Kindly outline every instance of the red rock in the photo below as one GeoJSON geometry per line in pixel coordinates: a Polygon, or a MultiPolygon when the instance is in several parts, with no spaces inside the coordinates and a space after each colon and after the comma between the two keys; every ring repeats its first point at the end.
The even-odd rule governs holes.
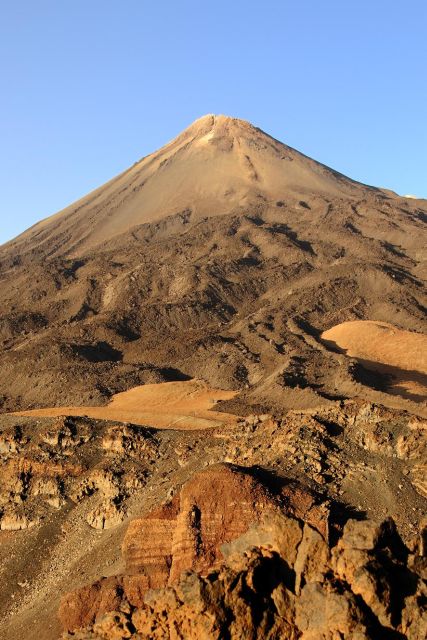
{"type": "MultiPolygon", "coordinates": [[[[328,511],[316,504],[315,497],[294,483],[286,485],[279,491],[273,492],[255,476],[238,467],[224,464],[218,464],[197,473],[185,484],[171,502],[130,523],[123,542],[122,551],[126,569],[126,576],[100,581],[91,587],[84,587],[63,598],[60,610],[60,618],[64,628],[71,630],[91,623],[102,613],[114,610],[120,598],[116,597],[118,588],[132,606],[140,606],[146,591],[177,583],[183,572],[193,570],[203,575],[221,566],[224,561],[222,547],[248,533],[242,544],[249,549],[265,540],[271,545],[273,537],[275,547],[291,563],[295,562],[297,548],[302,536],[302,527],[295,518],[284,526],[269,527],[269,519],[274,520],[276,516],[289,514],[309,521],[326,536],[328,524],[328,511]],[[262,520],[265,530],[256,529],[262,520]],[[280,533],[272,537],[272,529],[280,533]],[[255,534],[250,532],[255,526],[255,534]]],[[[228,555],[236,550],[227,550],[228,555]]]]}
{"type": "Polygon", "coordinates": [[[285,486],[280,493],[275,495],[255,477],[232,465],[219,464],[197,473],[183,487],[171,503],[130,524],[125,536],[122,548],[127,573],[141,573],[146,576],[151,587],[158,587],[175,582],[183,571],[193,569],[202,573],[218,566],[223,560],[221,545],[236,539],[248,530],[252,524],[257,523],[270,512],[287,513],[309,521],[326,536],[328,523],[328,513],[317,504],[313,496],[295,484],[285,486]]]}

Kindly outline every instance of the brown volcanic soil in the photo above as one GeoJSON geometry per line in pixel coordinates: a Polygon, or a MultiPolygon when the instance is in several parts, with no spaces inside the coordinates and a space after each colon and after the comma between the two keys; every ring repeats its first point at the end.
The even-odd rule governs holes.
{"type": "Polygon", "coordinates": [[[374,376],[356,361],[328,351],[320,340],[321,332],[347,320],[390,321],[400,329],[423,332],[426,299],[423,274],[427,204],[355,182],[295,151],[245,122],[222,116],[206,116],[193,124],[175,140],[74,205],[40,223],[0,249],[0,399],[4,411],[55,406],[105,405],[112,395],[142,384],[201,378],[212,387],[243,392],[233,409],[240,414],[249,406],[281,409],[315,406],[335,398],[363,395],[373,400],[421,412],[419,397],[402,399],[385,394],[388,377],[374,376]]]}

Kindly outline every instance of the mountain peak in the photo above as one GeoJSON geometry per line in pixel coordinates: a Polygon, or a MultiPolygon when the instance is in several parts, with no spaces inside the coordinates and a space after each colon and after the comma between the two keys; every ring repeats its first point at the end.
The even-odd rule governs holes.
{"type": "Polygon", "coordinates": [[[280,142],[244,120],[224,115],[207,114],[196,120],[173,140],[157,151],[144,158],[129,169],[73,205],[33,227],[19,238],[46,250],[54,245],[58,254],[82,252],[109,241],[146,223],[157,222],[184,211],[191,211],[192,222],[203,218],[260,209],[276,211],[276,202],[296,203],[311,196],[327,197],[363,198],[368,188],[345,177],[280,142]]]}
{"type": "Polygon", "coordinates": [[[212,127],[216,125],[226,124],[241,125],[253,127],[253,126],[249,121],[231,116],[223,114],[217,114],[209,113],[211,114],[206,114],[196,119],[189,127],[190,128],[201,126],[210,126],[212,127]]]}
{"type": "Polygon", "coordinates": [[[248,121],[230,116],[221,114],[207,114],[192,122],[176,139],[188,138],[186,137],[199,138],[210,134],[210,138],[227,136],[230,137],[248,134],[257,132],[262,133],[257,129],[248,121]]]}

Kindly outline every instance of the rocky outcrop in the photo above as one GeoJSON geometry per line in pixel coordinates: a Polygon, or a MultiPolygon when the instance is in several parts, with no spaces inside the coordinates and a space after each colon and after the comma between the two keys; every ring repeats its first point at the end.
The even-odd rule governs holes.
{"type": "Polygon", "coordinates": [[[0,430],[0,530],[15,530],[26,529],[40,523],[53,512],[64,506],[68,500],[75,504],[89,502],[85,520],[93,528],[102,529],[117,525],[124,517],[127,498],[144,484],[150,462],[156,455],[157,443],[150,431],[141,427],[101,423],[85,418],[58,417],[40,423],[21,418],[10,419],[11,425],[0,430]]]}
{"type": "Polygon", "coordinates": [[[394,412],[382,406],[358,400],[339,403],[332,407],[301,411],[290,411],[280,419],[265,415],[251,415],[241,421],[238,427],[247,435],[243,444],[241,434],[231,433],[227,439],[226,460],[235,464],[264,466],[267,460],[273,460],[276,465],[292,464],[298,473],[308,475],[320,488],[327,486],[330,496],[332,487],[338,496],[347,492],[352,484],[350,501],[357,500],[357,493],[366,493],[367,480],[376,484],[382,481],[381,475],[389,482],[393,474],[397,491],[404,502],[408,500],[408,490],[414,489],[421,498],[427,498],[427,424],[426,420],[403,412],[394,412]],[[364,483],[358,486],[357,479],[363,479],[364,483]],[[406,493],[404,501],[402,491],[406,493]]]}
{"type": "Polygon", "coordinates": [[[225,561],[219,568],[204,575],[199,572],[184,572],[178,582],[163,589],[152,590],[136,598],[125,578],[105,580],[102,586],[98,584],[80,592],[80,601],[92,615],[92,623],[84,629],[75,629],[73,633],[64,633],[63,638],[103,640],[115,638],[145,638],[149,640],[177,639],[188,640],[219,640],[224,639],[271,640],[280,638],[308,640],[328,640],[349,639],[366,640],[391,639],[424,640],[427,632],[426,585],[427,559],[421,555],[420,545],[411,554],[403,544],[391,518],[380,523],[349,520],[336,547],[332,548],[313,527],[294,518],[277,513],[248,530],[243,536],[223,547],[225,561]],[[94,617],[94,607],[99,611],[94,617]]]}
{"type": "MultiPolygon", "coordinates": [[[[413,551],[411,540],[421,532],[426,502],[414,483],[415,470],[424,464],[425,422],[404,412],[391,411],[371,403],[342,401],[317,410],[291,411],[284,415],[250,415],[234,427],[200,431],[158,431],[135,426],[74,417],[37,420],[14,416],[0,417],[0,443],[4,443],[0,460],[0,571],[3,587],[0,603],[2,614],[0,636],[18,640],[22,637],[22,616],[27,626],[28,602],[36,603],[31,623],[32,633],[54,640],[58,634],[54,627],[47,631],[54,615],[44,604],[63,597],[70,625],[77,629],[96,624],[113,609],[130,625],[129,611],[144,608],[148,590],[178,587],[180,570],[197,572],[204,580],[211,571],[204,563],[204,555],[210,548],[216,572],[229,563],[228,546],[212,544],[212,530],[228,534],[235,553],[245,554],[248,547],[276,549],[295,573],[294,596],[301,599],[307,580],[324,583],[325,549],[336,548],[346,519],[355,517],[381,521],[391,514],[410,553],[406,567],[421,576],[423,557],[413,551]],[[273,543],[269,526],[278,513],[294,522],[277,527],[273,543]],[[229,518],[234,513],[236,520],[248,519],[246,530],[229,518]],[[126,542],[127,564],[120,557],[120,548],[126,542]],[[324,545],[327,516],[330,526],[328,546],[324,545]],[[262,510],[253,506],[264,504],[267,521],[262,519],[262,510]],[[173,564],[177,578],[169,578],[173,564]],[[81,584],[87,589],[79,596],[81,584]],[[228,464],[214,467],[225,460],[228,464]]],[[[412,609],[422,609],[422,597],[416,592],[406,597],[402,615],[406,636],[420,626],[412,609]]],[[[371,572],[354,578],[340,566],[330,574],[350,585],[357,602],[362,597],[354,593],[371,580],[371,572]]],[[[377,577],[382,570],[388,581],[387,567],[374,566],[377,577]]],[[[376,616],[389,616],[387,608],[376,616]]],[[[370,566],[365,556],[359,563],[370,566]]],[[[426,536],[421,547],[427,548],[426,536]]]]}
{"type": "MultiPolygon", "coordinates": [[[[320,504],[316,496],[294,482],[282,484],[273,489],[269,488],[253,472],[227,464],[218,464],[197,473],[182,488],[170,502],[144,517],[131,522],[125,535],[122,547],[122,552],[126,568],[126,575],[114,579],[114,589],[121,589],[126,599],[136,605],[135,590],[139,593],[177,583],[182,573],[191,570],[196,571],[203,575],[220,567],[224,560],[224,555],[229,553],[227,545],[243,535],[242,544],[247,544],[245,537],[255,523],[286,514],[311,523],[313,534],[318,536],[319,540],[328,539],[328,512],[325,504],[320,504]]],[[[105,609],[105,602],[111,603],[111,579],[100,581],[93,586],[94,592],[88,599],[86,593],[90,586],[67,595],[63,600],[60,609],[60,617],[64,627],[71,631],[77,627],[94,622],[99,613],[105,609]],[[91,607],[79,605],[91,601],[91,607]],[[99,610],[95,607],[94,602],[99,602],[99,610]]],[[[286,555],[286,549],[295,549],[303,538],[303,532],[298,520],[294,518],[292,527],[288,527],[282,541],[277,540],[277,546],[286,555]],[[293,541],[287,540],[290,534],[293,541]]],[[[261,541],[268,534],[260,528],[257,533],[261,541]]],[[[296,558],[292,555],[289,562],[295,562],[296,558]]]]}
{"type": "Polygon", "coordinates": [[[280,511],[306,517],[327,536],[327,518],[325,510],[317,504],[314,496],[294,483],[282,486],[275,495],[255,476],[235,466],[220,463],[194,475],[192,479],[183,486],[172,502],[143,518],[135,520],[131,523],[125,536],[122,549],[127,572],[132,573],[151,572],[150,585],[161,586],[176,581],[184,570],[192,569],[204,572],[217,566],[222,560],[221,545],[237,538],[266,513],[280,511]],[[154,559],[156,571],[163,565],[162,577],[154,577],[150,569],[154,559]],[[156,550],[153,556],[153,546],[156,550]]]}

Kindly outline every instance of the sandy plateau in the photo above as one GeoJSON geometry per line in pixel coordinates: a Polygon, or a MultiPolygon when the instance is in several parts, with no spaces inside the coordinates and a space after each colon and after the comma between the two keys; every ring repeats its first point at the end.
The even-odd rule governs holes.
{"type": "Polygon", "coordinates": [[[238,392],[211,389],[202,381],[192,380],[184,382],[174,382],[159,384],[149,384],[137,387],[115,395],[107,406],[101,407],[58,407],[19,412],[13,415],[46,417],[63,416],[87,416],[87,417],[153,427],[183,430],[192,429],[202,429],[237,424],[238,416],[213,410],[218,401],[232,399],[238,392]]]}
{"type": "Polygon", "coordinates": [[[242,120],[209,114],[193,123],[174,140],[77,202],[0,247],[0,636],[9,640],[357,640],[426,640],[427,631],[427,355],[425,278],[427,202],[356,182],[309,158],[242,120]]]}

